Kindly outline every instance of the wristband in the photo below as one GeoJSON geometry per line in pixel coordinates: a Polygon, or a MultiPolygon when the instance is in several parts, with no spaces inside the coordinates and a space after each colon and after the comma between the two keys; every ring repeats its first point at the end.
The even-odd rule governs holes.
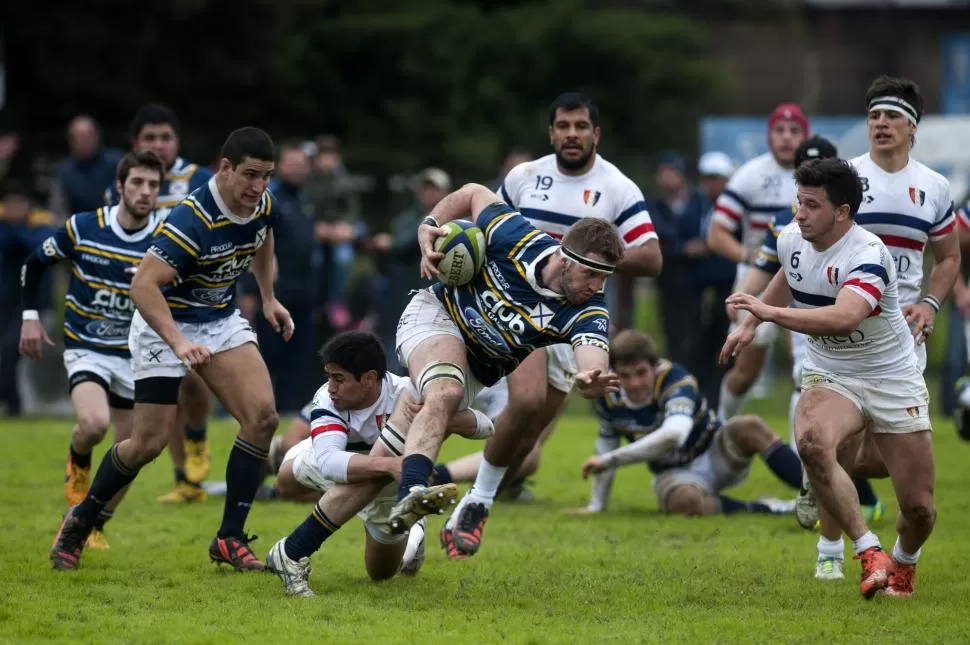
{"type": "Polygon", "coordinates": [[[24,310],[22,316],[22,321],[39,321],[39,310],[24,310]]]}
{"type": "Polygon", "coordinates": [[[939,312],[941,307],[941,303],[936,297],[931,294],[927,294],[921,301],[921,303],[929,305],[935,312],[939,312]]]}
{"type": "Polygon", "coordinates": [[[433,217],[429,215],[422,222],[422,224],[432,226],[436,228],[440,228],[440,225],[437,220],[433,217]]]}

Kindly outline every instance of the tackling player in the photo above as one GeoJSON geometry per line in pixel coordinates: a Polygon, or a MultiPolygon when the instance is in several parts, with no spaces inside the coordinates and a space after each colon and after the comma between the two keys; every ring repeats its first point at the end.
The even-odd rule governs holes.
{"type": "MultiPolygon", "coordinates": [[[[183,381],[180,392],[179,421],[173,426],[169,446],[174,466],[175,486],[173,490],[157,499],[162,503],[205,502],[206,495],[199,485],[208,474],[210,458],[206,436],[207,420],[210,410],[211,393],[196,373],[190,372],[183,381]]],[[[165,167],[165,173],[156,206],[156,213],[161,220],[190,193],[205,185],[213,175],[209,169],[187,161],[179,155],[180,129],[179,120],[173,110],[160,104],[150,103],[139,108],[130,125],[131,146],[133,151],[151,150],[161,159],[165,167]]],[[[108,189],[107,199],[109,204],[115,203],[119,197],[113,186],[108,189]]]]}
{"type": "MultiPolygon", "coordinates": [[[[596,153],[600,138],[599,109],[589,97],[573,92],[560,95],[549,107],[549,138],[555,153],[512,168],[498,192],[505,202],[520,212],[534,227],[558,240],[577,222],[591,216],[609,223],[621,240],[625,251],[615,270],[630,276],[657,276],[663,263],[659,243],[641,190],[614,165],[596,153]]],[[[453,540],[462,554],[473,555],[479,548],[485,523],[501,482],[511,474],[511,484],[519,487],[527,476],[538,470],[541,448],[565,406],[577,368],[571,347],[564,344],[551,346],[524,361],[507,386],[520,390],[496,421],[496,435],[487,442],[474,483],[448,521],[442,533],[443,545],[453,540]],[[519,387],[527,380],[531,387],[519,387]]],[[[438,474],[461,475],[461,470],[469,470],[470,460],[464,457],[460,462],[437,468],[438,474]]]]}
{"type": "MultiPolygon", "coordinates": [[[[803,393],[795,413],[798,446],[808,477],[822,505],[853,542],[853,549],[862,566],[860,593],[868,599],[884,588],[889,595],[912,595],[916,563],[922,546],[932,530],[936,515],[933,497],[934,469],[927,391],[909,328],[898,304],[896,264],[882,240],[853,221],[863,197],[863,184],[852,163],[835,159],[810,160],[795,171],[799,204],[794,224],[786,228],[778,239],[778,253],[782,266],[763,294],[763,301],[749,294],[733,294],[728,301],[751,314],[728,338],[720,356],[724,362],[753,342],[756,328],[763,320],[809,336],[802,380],[803,393]],[[898,537],[891,558],[882,551],[878,538],[866,526],[850,475],[865,472],[889,471],[899,504],[898,537]]],[[[843,550],[840,533],[833,549],[841,556],[843,550]]]]}
{"type": "Polygon", "coordinates": [[[66,515],[49,554],[55,569],[77,569],[85,540],[105,503],[134,480],[140,469],[165,449],[169,429],[176,420],[180,383],[188,370],[196,370],[241,427],[227,461],[227,489],[222,525],[209,547],[209,559],[245,571],[265,569],[250,548],[243,527],[259,484],[265,455],[278,422],[269,375],[257,348],[255,333],[236,307],[236,282],[251,265],[261,293],[265,318],[288,339],[292,336],[292,319],[273,294],[273,200],[267,188],[275,160],[272,139],[261,129],[246,127],[231,132],[222,149],[219,173],[175,208],[155,236],[133,281],[130,293],[136,307],[129,336],[135,382],[134,424],[131,438],[117,444],[103,459],[87,497],[66,515]]]}
{"type": "MultiPolygon", "coordinates": [[[[39,285],[47,268],[65,259],[71,260],[72,272],[65,301],[64,360],[76,421],[70,440],[64,488],[69,507],[79,504],[88,493],[92,450],[104,437],[110,425],[114,425],[115,444],[131,436],[134,386],[128,342],[128,333],[134,309],[129,293],[132,277],[150,244],[159,220],[153,211],[162,180],[163,164],[152,152],[127,153],[118,164],[116,179],[121,200],[117,205],[74,215],[27,257],[22,270],[23,321],[20,342],[21,354],[40,360],[44,344],[54,346],[40,322],[38,312],[39,285]]],[[[96,516],[86,545],[97,550],[109,548],[103,528],[124,495],[123,489],[96,516]]]]}
{"type": "MultiPolygon", "coordinates": [[[[738,264],[735,291],[741,291],[751,266],[756,260],[764,235],[774,214],[792,204],[795,196],[795,186],[792,174],[795,150],[809,133],[808,121],[797,104],[780,104],[770,115],[768,121],[768,140],[770,151],[751,160],[738,169],[716,201],[714,214],[708,232],[708,245],[711,251],[738,264]]],[[[756,380],[763,366],[768,349],[775,341],[778,329],[768,324],[758,327],[758,336],[748,349],[738,357],[723,379],[720,392],[718,416],[726,421],[742,411],[745,396],[756,380]]],[[[728,314],[734,322],[732,329],[737,327],[737,314],[729,309],[728,314]]]]}
{"type": "Polygon", "coordinates": [[[611,341],[610,362],[619,379],[621,390],[596,399],[595,407],[600,429],[595,453],[581,467],[583,479],[594,474],[592,498],[588,506],[572,513],[589,514],[605,511],[617,467],[644,462],[655,476],[653,487],[661,512],[691,516],[743,512],[780,514],[793,512],[793,503],[765,497],[753,502],[740,501],[721,494],[722,490],[738,485],[747,478],[753,455],[761,455],[768,468],[782,481],[797,490],[801,483],[801,468],[797,455],[757,416],[736,417],[725,425],[708,406],[699,389],[697,380],[682,367],[658,356],[651,337],[637,331],[625,330],[611,341]],[[620,448],[622,437],[632,443],[620,448]]]}

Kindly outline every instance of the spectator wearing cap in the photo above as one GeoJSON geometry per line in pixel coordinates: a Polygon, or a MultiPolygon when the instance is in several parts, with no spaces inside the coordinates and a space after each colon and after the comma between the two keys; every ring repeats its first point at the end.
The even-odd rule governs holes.
{"type": "Polygon", "coordinates": [[[56,171],[57,181],[52,198],[52,206],[61,218],[65,218],[75,213],[92,211],[104,205],[105,191],[115,180],[117,166],[122,156],[122,151],[102,147],[100,129],[94,119],[85,115],[80,115],[70,121],[67,131],[69,155],[58,164],[56,171]]]}
{"type": "Polygon", "coordinates": [[[710,407],[716,409],[720,387],[725,371],[724,367],[718,364],[717,357],[721,346],[728,333],[730,323],[724,304],[727,297],[731,294],[737,266],[726,258],[710,253],[706,246],[707,229],[713,214],[713,205],[723,190],[734,171],[734,164],[727,154],[714,150],[701,156],[698,166],[700,191],[705,199],[705,214],[701,220],[691,224],[690,234],[697,234],[705,243],[705,253],[691,259],[693,284],[700,294],[699,326],[690,369],[697,379],[710,407]]]}
{"type": "Polygon", "coordinates": [[[687,184],[685,160],[678,152],[667,152],[662,157],[657,172],[656,182],[661,195],[650,203],[649,211],[659,237],[664,260],[664,269],[656,281],[661,297],[662,322],[667,343],[667,354],[672,360],[685,366],[691,365],[692,348],[696,343],[700,304],[699,295],[692,278],[693,261],[707,254],[706,245],[700,234],[700,224],[708,208],[706,201],[699,191],[687,184]]]}
{"type": "MultiPolygon", "coordinates": [[[[395,346],[396,327],[400,316],[409,301],[411,291],[428,286],[417,269],[421,255],[416,233],[419,224],[451,190],[451,179],[443,169],[431,167],[424,170],[416,177],[415,200],[413,204],[400,213],[391,221],[391,233],[379,235],[374,238],[374,245],[383,253],[378,259],[378,267],[387,280],[387,294],[383,301],[379,312],[378,333],[389,349],[395,346]]],[[[398,373],[403,373],[393,351],[388,351],[388,368],[398,373]]]]}

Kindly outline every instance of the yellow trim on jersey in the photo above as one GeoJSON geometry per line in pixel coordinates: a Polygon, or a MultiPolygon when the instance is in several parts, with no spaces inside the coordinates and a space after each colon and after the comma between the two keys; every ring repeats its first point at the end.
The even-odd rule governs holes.
{"type": "Polygon", "coordinates": [[[777,254],[770,254],[762,250],[759,251],[758,259],[762,259],[769,262],[776,263],[778,262],[778,258],[777,254]]]}
{"type": "Polygon", "coordinates": [[[65,225],[65,228],[72,243],[72,245],[76,245],[77,241],[76,233],[72,229],[72,224],[76,221],[73,215],[71,218],[69,218],[65,225]]]}
{"type": "Polygon", "coordinates": [[[486,238],[490,235],[492,230],[498,225],[512,217],[513,213],[506,213],[492,219],[486,227],[485,231],[484,231],[486,238]]]}
{"type": "Polygon", "coordinates": [[[79,245],[75,244],[75,251],[79,252],[88,253],[92,255],[133,263],[141,260],[141,256],[129,256],[106,251],[85,245],[79,245]]]}
{"type": "Polygon", "coordinates": [[[236,279],[232,279],[222,282],[216,282],[210,281],[200,276],[193,275],[184,279],[184,282],[194,281],[206,287],[213,288],[218,288],[230,286],[235,283],[236,279]]]}
{"type": "Polygon", "coordinates": [[[173,241],[179,246],[187,252],[193,259],[198,258],[199,253],[187,245],[173,234],[163,227],[159,232],[159,233],[164,235],[173,241]]]}
{"type": "Polygon", "coordinates": [[[265,216],[269,216],[271,212],[272,208],[272,199],[271,195],[267,189],[264,193],[266,200],[265,208],[261,214],[261,215],[265,216]]]}
{"type": "Polygon", "coordinates": [[[76,313],[80,315],[90,319],[101,320],[107,320],[107,317],[105,316],[84,311],[72,302],[68,300],[65,300],[65,304],[66,308],[70,309],[76,313]]]}
{"type": "Polygon", "coordinates": [[[693,384],[696,389],[698,387],[696,378],[692,376],[686,376],[665,387],[662,393],[658,399],[662,400],[673,390],[683,385],[693,384]]]}
{"type": "Polygon", "coordinates": [[[73,340],[80,342],[86,342],[81,339],[75,334],[65,325],[64,332],[67,337],[73,340]]]}
{"type": "Polygon", "coordinates": [[[591,317],[597,315],[605,315],[608,319],[608,314],[607,310],[601,308],[597,308],[586,312],[580,315],[574,320],[573,325],[586,318],[591,317]]]}
{"type": "MultiPolygon", "coordinates": [[[[463,319],[451,299],[448,293],[444,291],[444,303],[452,318],[466,336],[470,338],[477,338],[477,336],[471,332],[465,324],[463,319]]],[[[488,352],[498,356],[499,354],[491,350],[483,343],[477,343],[488,352]]]]}
{"type": "Polygon", "coordinates": [[[105,226],[104,208],[98,208],[96,212],[98,221],[98,227],[103,229],[105,226]]]}
{"type": "Polygon", "coordinates": [[[252,249],[236,249],[233,254],[225,255],[214,258],[206,258],[197,260],[196,264],[201,266],[203,265],[220,264],[233,259],[250,255],[255,255],[259,250],[257,247],[252,249]]]}
{"type": "Polygon", "coordinates": [[[108,290],[116,293],[120,293],[125,295],[129,295],[129,290],[116,287],[104,283],[89,279],[82,275],[76,266],[72,266],[72,274],[86,285],[99,288],[99,289],[108,290]]]}
{"type": "Polygon", "coordinates": [[[672,368],[672,363],[663,359],[658,365],[656,379],[655,377],[654,399],[658,401],[660,400],[661,387],[665,378],[672,368]]]}
{"type": "Polygon", "coordinates": [[[538,229],[534,229],[522,238],[516,244],[509,252],[508,257],[511,259],[518,254],[519,250],[530,240],[535,237],[542,234],[538,229]]]}

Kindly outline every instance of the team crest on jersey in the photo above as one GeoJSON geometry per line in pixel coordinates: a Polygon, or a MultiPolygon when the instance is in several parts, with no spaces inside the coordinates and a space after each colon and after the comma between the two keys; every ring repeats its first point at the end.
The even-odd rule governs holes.
{"type": "Polygon", "coordinates": [[[170,183],[169,188],[169,194],[176,196],[182,196],[186,195],[189,191],[189,182],[186,180],[177,180],[170,183]]]}
{"type": "Polygon", "coordinates": [[[839,274],[839,267],[827,266],[826,271],[827,280],[832,286],[837,286],[838,282],[839,274]]]}
{"type": "Polygon", "coordinates": [[[545,328],[547,324],[552,318],[554,314],[550,308],[540,301],[530,312],[530,317],[535,324],[541,329],[545,328]]]}
{"type": "Polygon", "coordinates": [[[916,187],[911,186],[909,189],[909,195],[911,200],[914,204],[919,206],[923,206],[925,201],[925,191],[921,190],[916,187]]]}
{"type": "Polygon", "coordinates": [[[587,189],[583,191],[583,200],[585,205],[591,206],[595,206],[598,202],[601,196],[601,191],[595,191],[587,189]]]}

